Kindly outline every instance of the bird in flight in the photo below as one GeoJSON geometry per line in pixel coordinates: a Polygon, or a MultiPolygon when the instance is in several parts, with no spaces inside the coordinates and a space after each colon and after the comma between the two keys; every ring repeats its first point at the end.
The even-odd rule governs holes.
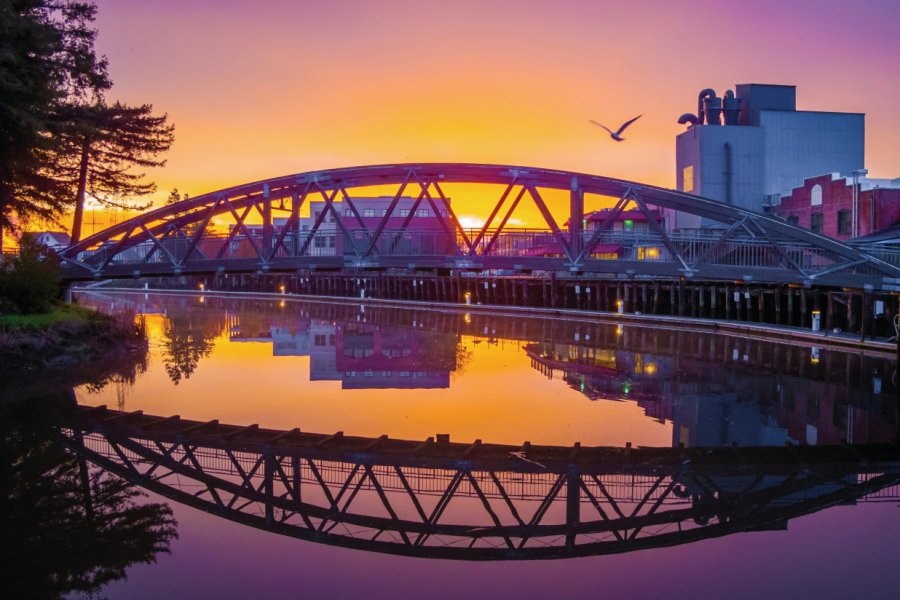
{"type": "Polygon", "coordinates": [[[620,126],[618,130],[614,132],[605,126],[598,122],[594,120],[589,120],[589,122],[597,126],[602,128],[607,131],[610,135],[612,139],[618,142],[624,141],[624,139],[621,135],[623,131],[643,115],[638,115],[638,116],[626,122],[620,126]]]}

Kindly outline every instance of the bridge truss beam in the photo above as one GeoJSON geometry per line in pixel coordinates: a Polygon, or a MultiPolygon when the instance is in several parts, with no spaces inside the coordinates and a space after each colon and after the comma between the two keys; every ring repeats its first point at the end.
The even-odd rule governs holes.
{"type": "Polygon", "coordinates": [[[89,237],[62,252],[65,277],[70,280],[154,275],[226,272],[289,271],[320,268],[534,270],[635,276],[675,277],[900,289],[900,265],[884,261],[865,248],[849,246],[788,224],[776,218],[680,192],[613,178],[554,170],[496,165],[442,163],[368,166],[289,175],[217,191],[145,213],[89,237]],[[443,187],[452,184],[490,184],[502,190],[483,226],[472,231],[463,228],[443,187]],[[376,226],[367,225],[354,202],[371,187],[394,189],[376,226]],[[508,225],[515,210],[524,201],[533,203],[543,222],[537,231],[514,230],[508,225]],[[701,231],[671,230],[659,216],[675,212],[694,214],[711,226],[701,231]],[[593,229],[582,226],[586,196],[606,198],[611,207],[593,229]],[[614,230],[613,225],[625,210],[639,211],[650,228],[640,233],[614,230]],[[568,217],[563,227],[550,209],[544,193],[568,192],[568,217]],[[320,197],[324,206],[306,232],[299,229],[300,212],[311,199],[320,197]],[[437,215],[438,229],[415,226],[416,209],[425,204],[437,215]],[[400,199],[409,196],[415,203],[398,228],[392,229],[400,199]],[[231,218],[234,224],[226,235],[212,232],[217,217],[231,218]],[[286,216],[282,224],[275,226],[272,215],[278,211],[286,216]]]}
{"type": "Polygon", "coordinates": [[[62,433],[65,444],[94,464],[168,498],[239,523],[316,542],[400,555],[471,560],[497,560],[554,558],[614,553],[679,544],[754,529],[783,527],[787,520],[898,485],[900,470],[896,447],[806,448],[720,450],[573,448],[418,442],[311,434],[226,425],[79,407],[62,433]]]}

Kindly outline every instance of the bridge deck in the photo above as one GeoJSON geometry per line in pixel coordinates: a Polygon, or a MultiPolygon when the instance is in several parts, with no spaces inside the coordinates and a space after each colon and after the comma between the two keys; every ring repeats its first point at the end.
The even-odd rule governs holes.
{"type": "Polygon", "coordinates": [[[209,193],[146,213],[106,229],[62,251],[65,278],[71,280],[220,272],[285,271],[324,268],[385,269],[508,269],[521,272],[536,270],[717,279],[849,286],[900,291],[900,255],[873,248],[853,247],[787,224],[776,218],[677,191],[607,177],[546,169],[500,165],[436,163],[368,166],[289,175],[209,193]],[[442,186],[449,184],[493,185],[503,190],[483,227],[467,231],[458,220],[442,186]],[[397,193],[385,197],[380,217],[360,215],[351,193],[364,194],[370,186],[393,186],[397,193]],[[534,230],[516,231],[507,226],[521,200],[534,204],[543,220],[534,230]],[[589,224],[584,220],[585,195],[593,195],[612,205],[589,224]],[[675,212],[695,215],[703,229],[675,230],[666,226],[675,212]],[[548,192],[569,194],[568,213],[554,216],[543,196],[548,192]],[[214,232],[215,219],[233,219],[228,234],[214,232]],[[321,210],[307,218],[300,214],[319,195],[321,210]],[[620,216],[626,213],[640,215],[641,231],[620,216]],[[401,199],[412,204],[410,209],[397,209],[401,199]],[[432,216],[427,228],[418,212],[432,216]],[[284,223],[277,223],[272,213],[281,211],[284,223]],[[312,221],[301,228],[300,219],[312,221]]]}
{"type": "Polygon", "coordinates": [[[689,462],[696,468],[730,470],[747,464],[765,464],[775,469],[781,463],[790,471],[798,464],[859,464],[892,461],[900,462],[900,448],[895,444],[820,446],[693,448],[647,447],[561,446],[535,445],[527,441],[519,446],[481,442],[461,443],[432,438],[422,441],[393,439],[385,435],[375,438],[346,435],[340,431],[331,434],[261,428],[257,425],[240,425],[182,419],[178,416],[146,416],[142,411],[122,412],[109,409],[105,406],[93,407],[77,405],[68,424],[86,431],[137,435],[143,439],[169,442],[188,439],[194,444],[206,447],[265,453],[272,452],[324,459],[342,460],[350,457],[379,464],[457,468],[464,462],[473,469],[486,468],[521,472],[562,473],[576,471],[583,473],[656,473],[689,462]]]}

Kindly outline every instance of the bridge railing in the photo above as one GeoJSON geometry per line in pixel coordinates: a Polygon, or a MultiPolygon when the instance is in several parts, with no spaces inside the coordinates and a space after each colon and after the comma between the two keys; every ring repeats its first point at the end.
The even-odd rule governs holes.
{"type": "MultiPolygon", "coordinates": [[[[110,240],[93,249],[83,251],[75,258],[94,270],[109,265],[135,265],[161,263],[180,265],[191,262],[242,259],[267,261],[280,258],[304,257],[353,257],[452,256],[469,254],[471,242],[476,256],[591,259],[675,263],[681,268],[695,268],[702,265],[779,269],[792,267],[810,274],[829,269],[841,261],[841,257],[829,250],[794,241],[779,241],[777,246],[768,238],[744,234],[725,236],[720,232],[689,231],[669,232],[611,230],[600,233],[585,231],[578,237],[568,232],[555,233],[548,230],[520,229],[489,230],[480,235],[476,232],[450,234],[442,229],[384,229],[373,244],[374,231],[362,229],[276,232],[266,234],[257,228],[246,231],[205,235],[197,239],[185,232],[177,232],[154,239],[110,240]]],[[[877,258],[900,266],[900,250],[878,248],[866,249],[877,258]]]]}
{"type": "Polygon", "coordinates": [[[892,246],[894,247],[874,244],[868,245],[860,245],[854,246],[859,250],[873,257],[895,266],[900,267],[900,247],[892,246]]]}

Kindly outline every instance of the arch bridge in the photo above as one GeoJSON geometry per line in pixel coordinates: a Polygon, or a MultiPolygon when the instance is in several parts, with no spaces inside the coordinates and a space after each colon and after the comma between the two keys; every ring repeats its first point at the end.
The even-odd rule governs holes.
{"type": "Polygon", "coordinates": [[[63,442],[74,452],[103,469],[172,500],[245,525],[314,542],[406,556],[468,560],[509,560],[559,558],[616,553],[668,546],[752,530],[783,529],[792,518],[857,500],[896,501],[900,487],[900,458],[896,445],[738,448],[628,448],[537,446],[511,446],[476,442],[465,444],[430,438],[422,442],[301,432],[204,422],[108,410],[104,407],[76,406],[62,428],[63,442]]]}
{"type": "Polygon", "coordinates": [[[223,189],[150,211],[97,233],[62,251],[64,278],[70,281],[108,278],[225,273],[286,272],[322,269],[500,270],[517,272],[550,271],[625,277],[658,277],[839,286],[900,291],[900,257],[879,255],[873,249],[853,247],[787,224],[776,218],[685,193],[620,179],[551,169],[488,164],[422,163],[354,167],[294,174],[223,189]],[[484,224],[478,229],[465,228],[455,213],[445,189],[454,184],[491,184],[499,193],[484,224]],[[537,230],[514,229],[510,225],[513,214],[524,203],[532,203],[543,221],[537,230]],[[696,216],[703,229],[678,230],[667,226],[674,212],[696,216]],[[359,209],[360,200],[374,189],[389,190],[376,211],[359,209]],[[609,206],[585,222],[585,197],[602,197],[609,206]],[[562,220],[552,214],[548,197],[568,194],[568,209],[562,220]],[[638,217],[646,228],[622,227],[625,214],[638,217]],[[323,208],[309,217],[303,216],[315,200],[323,208]],[[215,231],[223,219],[231,221],[228,232],[215,231]]]}

